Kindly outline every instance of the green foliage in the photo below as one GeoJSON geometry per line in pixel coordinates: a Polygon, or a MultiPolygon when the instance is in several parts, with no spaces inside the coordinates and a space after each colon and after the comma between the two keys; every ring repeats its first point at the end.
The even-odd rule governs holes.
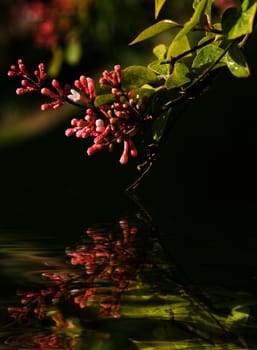
{"type": "MultiPolygon", "coordinates": [[[[193,13],[191,18],[184,23],[178,23],[170,19],[161,20],[142,31],[130,44],[135,44],[158,35],[164,32],[170,33],[170,40],[168,44],[160,43],[152,50],[157,59],[147,65],[159,79],[159,85],[151,86],[154,90],[151,101],[153,116],[153,139],[160,142],[163,135],[167,135],[167,128],[169,128],[169,122],[173,117],[174,110],[172,106],[196,97],[209,86],[210,79],[214,78],[221,69],[227,68],[234,77],[241,78],[250,77],[250,68],[245,57],[244,47],[253,31],[256,18],[257,1],[244,0],[239,9],[236,2],[229,8],[216,17],[212,17],[213,9],[215,5],[213,0],[196,0],[192,2],[193,13]]],[[[159,1],[155,0],[155,18],[157,18],[166,1],[159,1]]],[[[138,83],[141,78],[136,78],[138,83]]],[[[151,84],[149,80],[146,84],[151,84]]]]}
{"type": "MultiPolygon", "coordinates": [[[[191,3],[193,12],[190,18],[183,23],[179,23],[171,19],[161,20],[146,28],[131,41],[130,45],[137,44],[154,37],[158,37],[165,32],[166,43],[160,42],[153,48],[154,60],[146,66],[131,66],[122,70],[122,89],[138,96],[138,105],[147,99],[146,115],[142,117],[147,121],[151,120],[152,134],[152,140],[159,144],[169,133],[175,122],[180,116],[175,107],[179,105],[186,105],[208,89],[213,78],[223,69],[227,68],[232,75],[238,78],[245,78],[250,76],[250,68],[245,57],[244,47],[254,29],[257,6],[257,1],[244,0],[239,9],[236,1],[228,8],[219,8],[220,14],[213,16],[215,3],[213,0],[196,0],[191,3]]],[[[155,0],[155,20],[166,2],[155,0]]],[[[110,95],[97,95],[96,101],[99,105],[110,98],[110,95]]]]}
{"type": "Polygon", "coordinates": [[[178,27],[179,27],[179,24],[174,21],[170,20],[163,20],[161,21],[160,21],[147,28],[138,35],[130,44],[131,45],[150,38],[165,31],[178,27]]]}
{"type": "Polygon", "coordinates": [[[252,5],[250,0],[245,0],[242,4],[242,10],[240,14],[234,9],[229,9],[224,15],[222,19],[222,30],[227,39],[232,40],[240,37],[244,35],[251,34],[253,30],[253,26],[256,13],[257,9],[257,4],[255,1],[252,5]]]}
{"type": "Polygon", "coordinates": [[[142,87],[145,84],[151,84],[153,85],[159,81],[158,76],[150,69],[146,67],[142,66],[131,66],[123,70],[122,75],[123,86],[127,89],[133,89],[142,87]]]}
{"type": "Polygon", "coordinates": [[[157,18],[162,8],[166,2],[166,0],[155,0],[155,18],[157,18]]]}

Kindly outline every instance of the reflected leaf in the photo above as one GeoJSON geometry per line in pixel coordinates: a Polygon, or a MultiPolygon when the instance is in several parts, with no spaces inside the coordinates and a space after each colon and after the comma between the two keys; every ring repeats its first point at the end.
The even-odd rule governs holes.
{"type": "Polygon", "coordinates": [[[249,317],[249,311],[250,311],[248,306],[246,305],[236,305],[231,311],[231,315],[229,315],[228,320],[228,321],[233,323],[234,322],[238,323],[238,322],[242,323],[246,323],[248,321],[249,317]]]}
{"type": "Polygon", "coordinates": [[[175,342],[169,341],[140,341],[132,340],[139,350],[194,350],[242,350],[244,349],[240,347],[240,348],[236,345],[232,344],[228,344],[224,347],[223,345],[213,345],[207,342],[201,341],[203,342],[194,341],[191,339],[184,339],[186,340],[173,341],[175,342]]]}

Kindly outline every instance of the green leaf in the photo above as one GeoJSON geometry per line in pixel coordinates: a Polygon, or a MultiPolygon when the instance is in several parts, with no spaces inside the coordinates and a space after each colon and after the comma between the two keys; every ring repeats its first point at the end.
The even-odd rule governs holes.
{"type": "Polygon", "coordinates": [[[169,76],[170,72],[170,65],[171,64],[167,63],[165,65],[163,60],[156,60],[152,62],[148,65],[148,69],[149,68],[162,77],[166,79],[169,76]]]}
{"type": "Polygon", "coordinates": [[[249,77],[250,73],[250,70],[247,62],[242,50],[235,45],[233,45],[229,50],[226,55],[225,57],[228,68],[233,75],[239,78],[242,78],[249,77]]]}
{"type": "MultiPolygon", "coordinates": [[[[211,12],[213,4],[213,0],[208,0],[205,6],[204,14],[207,14],[205,15],[211,16],[211,12]]],[[[198,6],[201,1],[202,0],[194,0],[193,4],[193,8],[196,9],[197,9],[198,6]]]]}
{"type": "Polygon", "coordinates": [[[166,45],[162,44],[158,44],[160,45],[155,46],[153,50],[154,55],[160,60],[162,60],[166,57],[167,49],[166,45]]]}
{"type": "Polygon", "coordinates": [[[156,74],[150,69],[143,66],[131,66],[122,70],[122,84],[123,88],[130,89],[140,88],[141,87],[145,84],[154,84],[158,82],[159,80],[156,74]]]}
{"type": "Polygon", "coordinates": [[[204,10],[205,15],[209,16],[210,18],[211,16],[213,5],[213,0],[208,0],[206,4],[205,11],[204,10]]]}
{"type": "Polygon", "coordinates": [[[157,18],[160,12],[166,1],[167,0],[155,0],[155,19],[157,18]]]}
{"type": "Polygon", "coordinates": [[[239,13],[233,8],[226,11],[225,12],[222,18],[222,28],[223,32],[230,41],[244,35],[252,33],[254,21],[257,9],[257,2],[248,8],[247,5],[250,2],[247,0],[245,0],[243,4],[241,13],[239,13]]]}
{"type": "Polygon", "coordinates": [[[210,0],[199,0],[197,3],[197,5],[193,14],[190,20],[186,22],[184,26],[179,32],[176,37],[176,40],[180,39],[180,38],[186,34],[195,26],[200,22],[202,16],[205,12],[206,7],[209,3],[210,0]]]}
{"type": "Polygon", "coordinates": [[[184,63],[176,62],[173,69],[172,73],[169,77],[166,82],[166,85],[167,89],[171,89],[173,88],[180,87],[190,82],[190,78],[187,76],[189,72],[189,70],[187,66],[184,63]]]}
{"type": "Polygon", "coordinates": [[[193,5],[193,9],[196,9],[198,5],[201,0],[194,0],[192,7],[193,5]]]}
{"type": "Polygon", "coordinates": [[[249,306],[245,305],[237,305],[232,308],[231,313],[226,319],[227,323],[231,323],[233,327],[233,325],[238,324],[242,325],[246,324],[250,316],[250,310],[249,306]]]}
{"type": "MultiPolygon", "coordinates": [[[[192,64],[192,68],[195,69],[199,69],[197,70],[203,71],[209,67],[212,64],[217,61],[224,52],[224,50],[214,44],[210,44],[198,50],[197,55],[194,60],[192,64]]],[[[222,60],[214,67],[217,68],[225,64],[222,60]]]]}
{"type": "MultiPolygon", "coordinates": [[[[207,342],[203,341],[204,340],[199,341],[192,339],[193,340],[188,339],[178,340],[176,338],[173,340],[169,340],[171,341],[165,340],[147,340],[143,341],[133,340],[132,338],[132,342],[137,346],[138,350],[189,350],[187,349],[194,350],[213,350],[215,346],[211,345],[207,342]]],[[[233,350],[237,350],[234,347],[230,349],[233,350]]],[[[216,348],[218,349],[216,350],[220,349],[222,348],[216,348]]],[[[228,349],[228,347],[225,348],[228,349]]]]}
{"type": "Polygon", "coordinates": [[[171,20],[162,20],[148,27],[139,34],[133,41],[129,43],[129,45],[133,45],[134,44],[150,38],[165,31],[181,26],[178,23],[171,20]]]}
{"type": "MultiPolygon", "coordinates": [[[[173,57],[176,57],[185,52],[191,49],[191,48],[187,35],[183,35],[178,41],[177,37],[172,41],[168,49],[167,55],[167,59],[169,59],[173,57]]],[[[191,54],[189,54],[184,57],[188,57],[192,55],[191,54]]]]}
{"type": "Polygon", "coordinates": [[[98,95],[96,96],[95,101],[94,103],[96,107],[107,104],[110,104],[114,102],[114,98],[113,94],[109,93],[108,94],[104,94],[98,95]]]}

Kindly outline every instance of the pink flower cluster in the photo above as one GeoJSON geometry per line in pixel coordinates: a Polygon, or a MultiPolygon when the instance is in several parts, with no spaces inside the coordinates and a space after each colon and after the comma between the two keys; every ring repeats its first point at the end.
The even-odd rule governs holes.
{"type": "Polygon", "coordinates": [[[109,95],[110,102],[98,103],[104,95],[97,95],[96,85],[93,79],[82,75],[79,79],[74,81],[74,85],[72,88],[68,83],[62,88],[57,79],[53,79],[49,87],[45,86],[47,77],[43,63],[40,64],[34,74],[30,74],[20,58],[17,65],[12,65],[8,73],[11,77],[16,76],[21,78],[21,87],[15,91],[19,95],[35,91],[39,91],[44,95],[49,97],[52,101],[41,105],[41,110],[45,110],[51,108],[56,109],[60,107],[66,102],[85,109],[85,115],[83,119],[73,118],[71,121],[71,127],[66,130],[66,136],[74,136],[85,139],[89,138],[93,139],[93,144],[87,148],[87,155],[90,156],[101,150],[105,149],[112,150],[115,143],[118,144],[123,144],[123,150],[119,162],[124,165],[129,161],[129,156],[135,157],[139,154],[134,142],[134,138],[142,127],[144,122],[149,119],[145,115],[145,98],[141,99],[133,90],[131,91],[124,90],[122,86],[122,73],[120,65],[115,65],[112,72],[105,70],[99,80],[100,86],[106,86],[110,91],[109,95]]]}
{"type": "Polygon", "coordinates": [[[19,95],[35,91],[42,89],[41,88],[44,84],[44,82],[47,77],[47,75],[45,71],[45,67],[43,63],[38,64],[38,69],[35,70],[33,75],[30,74],[25,65],[21,59],[19,59],[17,63],[17,67],[16,65],[11,65],[10,69],[7,74],[11,77],[20,77],[21,79],[21,83],[22,87],[16,89],[16,94],[19,95]]]}

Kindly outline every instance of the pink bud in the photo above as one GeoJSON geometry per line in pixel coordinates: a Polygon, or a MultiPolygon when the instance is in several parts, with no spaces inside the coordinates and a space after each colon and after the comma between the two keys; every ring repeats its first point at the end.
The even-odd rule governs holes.
{"type": "Polygon", "coordinates": [[[124,140],[124,147],[123,152],[120,158],[119,162],[124,165],[125,164],[128,162],[128,158],[129,144],[127,140],[124,140]]]}
{"type": "Polygon", "coordinates": [[[88,156],[90,156],[94,154],[96,152],[103,149],[105,146],[106,145],[102,144],[98,143],[100,144],[95,144],[88,148],[87,151],[88,156]]]}
{"type": "Polygon", "coordinates": [[[66,129],[65,134],[67,137],[68,137],[72,136],[75,132],[76,131],[72,128],[68,128],[70,129],[66,129]]]}
{"type": "Polygon", "coordinates": [[[53,79],[52,81],[52,85],[57,91],[60,96],[64,95],[63,94],[63,90],[60,85],[58,81],[59,80],[53,79]]]}
{"type": "Polygon", "coordinates": [[[54,99],[58,99],[59,97],[49,89],[47,88],[42,88],[41,90],[41,94],[46,95],[54,99]]]}
{"type": "MultiPolygon", "coordinates": [[[[10,77],[16,76],[20,73],[15,72],[11,70],[9,71],[8,71],[7,75],[10,77]]],[[[13,69],[12,66],[11,69],[13,69]]]]}
{"type": "Polygon", "coordinates": [[[116,74],[114,75],[116,75],[116,79],[118,84],[121,84],[121,66],[119,65],[115,65],[114,68],[116,74]]]}
{"type": "Polygon", "coordinates": [[[90,99],[94,99],[96,96],[96,90],[94,80],[91,78],[86,78],[88,86],[88,91],[89,97],[90,99]]]}
{"type": "Polygon", "coordinates": [[[96,127],[103,127],[104,125],[104,123],[102,119],[97,119],[95,122],[96,127]]]}
{"type": "Polygon", "coordinates": [[[52,107],[47,103],[46,104],[42,104],[41,106],[41,110],[44,111],[52,107]]]}
{"type": "Polygon", "coordinates": [[[16,94],[19,95],[25,94],[26,93],[26,89],[24,88],[17,88],[16,90],[16,94]]]}

